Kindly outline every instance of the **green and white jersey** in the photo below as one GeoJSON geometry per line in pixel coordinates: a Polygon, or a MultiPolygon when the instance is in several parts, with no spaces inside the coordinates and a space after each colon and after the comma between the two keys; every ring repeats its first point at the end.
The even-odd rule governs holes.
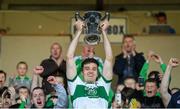
{"type": "Polygon", "coordinates": [[[108,107],[109,92],[111,85],[111,81],[106,81],[105,78],[101,77],[96,81],[97,82],[93,84],[89,84],[87,83],[82,81],[79,76],[76,76],[74,80],[68,80],[68,85],[71,97],[73,108],[84,109],[107,109],[108,107]]]}

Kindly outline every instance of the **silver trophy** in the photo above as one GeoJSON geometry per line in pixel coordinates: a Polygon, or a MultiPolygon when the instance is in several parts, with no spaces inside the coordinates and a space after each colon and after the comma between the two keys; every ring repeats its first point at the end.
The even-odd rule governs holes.
{"type": "Polygon", "coordinates": [[[107,12],[106,11],[104,17],[101,16],[101,12],[95,11],[88,11],[86,12],[85,13],[83,17],[80,16],[79,12],[76,12],[75,17],[76,21],[79,20],[81,20],[85,22],[85,31],[84,29],[85,35],[84,39],[85,43],[86,43],[90,45],[95,45],[99,43],[101,38],[100,37],[101,31],[99,30],[100,22],[106,19],[109,20],[110,16],[111,15],[107,12]]]}

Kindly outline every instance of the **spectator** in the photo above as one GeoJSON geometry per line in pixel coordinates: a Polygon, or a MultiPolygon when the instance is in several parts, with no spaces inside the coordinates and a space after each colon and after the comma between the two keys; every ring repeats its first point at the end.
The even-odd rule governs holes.
{"type": "Polygon", "coordinates": [[[137,80],[139,76],[139,73],[145,61],[143,54],[144,53],[137,53],[136,48],[135,40],[133,36],[131,35],[127,35],[123,37],[122,48],[122,53],[117,56],[116,55],[115,61],[114,68],[113,66],[113,71],[118,77],[118,84],[123,84],[124,77],[125,78],[129,76],[132,76],[137,80]]]}
{"type": "Polygon", "coordinates": [[[180,89],[178,88],[172,88],[171,90],[171,94],[173,94],[179,91],[180,91],[180,89]]]}
{"type": "Polygon", "coordinates": [[[7,92],[3,94],[2,101],[2,108],[9,108],[12,104],[11,98],[11,94],[7,91],[7,92]]]}
{"type": "MultiPolygon", "coordinates": [[[[141,77],[145,80],[149,79],[150,78],[155,79],[157,83],[158,87],[158,89],[159,89],[163,75],[165,72],[167,66],[164,63],[161,57],[159,57],[161,56],[157,54],[152,51],[149,51],[146,62],[144,64],[142,70],[141,68],[140,77],[141,77]],[[151,61],[152,60],[153,60],[160,65],[160,66],[162,73],[161,73],[158,71],[151,71],[148,75],[147,77],[147,75],[149,68],[149,64],[151,61]]],[[[156,96],[161,96],[159,90],[156,94],[156,96]]],[[[169,93],[171,93],[170,89],[168,89],[169,93]]],[[[146,93],[143,94],[146,95],[146,93]]]]}
{"type": "Polygon", "coordinates": [[[30,108],[31,103],[30,105],[31,101],[30,103],[30,92],[28,88],[24,86],[21,86],[17,91],[18,97],[16,99],[16,104],[10,106],[10,108],[16,108],[20,107],[20,104],[24,102],[24,104],[26,108],[30,108]]]}
{"type": "MultiPolygon", "coordinates": [[[[48,100],[51,100],[53,103],[54,107],[57,103],[58,102],[58,94],[55,89],[54,89],[54,91],[51,92],[49,95],[46,96],[48,100]]],[[[66,93],[67,93],[67,85],[66,82],[64,81],[64,77],[62,75],[56,75],[56,76],[54,76],[57,82],[57,84],[61,84],[66,89],[66,93]]],[[[53,88],[54,88],[54,87],[53,88]]]]}
{"type": "MultiPolygon", "coordinates": [[[[50,58],[46,59],[41,62],[41,66],[42,67],[41,69],[43,69],[41,73],[39,73],[42,78],[42,88],[43,88],[46,95],[48,95],[51,91],[52,93],[53,89],[51,85],[50,85],[48,81],[47,83],[47,78],[50,76],[55,76],[60,74],[63,75],[63,76],[65,79],[66,82],[66,63],[64,59],[63,60],[62,52],[62,48],[60,44],[55,42],[55,43],[52,44],[50,50],[51,53],[50,58]]],[[[36,67],[36,68],[40,68],[40,67],[36,67]]],[[[39,69],[35,69],[38,70],[39,70],[39,69]]]]}
{"type": "MultiPolygon", "coordinates": [[[[163,24],[167,24],[167,16],[165,12],[160,12],[158,13],[157,13],[155,17],[156,17],[157,23],[158,24],[162,25],[163,24]]],[[[175,29],[171,27],[170,27],[168,31],[170,32],[168,33],[175,34],[176,33],[175,29]]]]}
{"type": "MultiPolygon", "coordinates": [[[[58,99],[57,104],[53,104],[53,101],[47,101],[46,103],[46,97],[43,89],[39,87],[35,87],[32,92],[31,95],[31,100],[32,106],[30,107],[35,108],[54,108],[52,107],[57,108],[66,108],[67,106],[67,95],[65,90],[62,84],[58,84],[58,82],[54,76],[49,76],[47,79],[47,80],[52,86],[56,90],[58,97],[58,99]]],[[[20,108],[25,108],[25,101],[21,103],[20,108]]]]}
{"type": "MultiPolygon", "coordinates": [[[[45,99],[46,101],[45,94],[42,88],[38,87],[37,87],[35,88],[34,88],[31,94],[31,100],[32,106],[30,107],[35,108],[46,108],[44,107],[48,108],[45,106],[45,99]]],[[[21,107],[25,107],[24,106],[21,102],[21,107]]]]}
{"type": "Polygon", "coordinates": [[[169,81],[168,82],[171,72],[172,68],[178,66],[179,62],[176,58],[171,58],[169,61],[168,65],[162,80],[161,84],[160,91],[164,105],[166,106],[164,107],[171,108],[180,108],[180,102],[179,104],[180,98],[180,92],[179,90],[173,94],[172,95],[168,93],[169,81]]]}
{"type": "Polygon", "coordinates": [[[112,59],[113,59],[111,47],[105,32],[108,26],[108,21],[106,20],[102,23],[104,24],[100,26],[101,28],[104,41],[104,47],[106,56],[105,61],[103,66],[103,70],[102,77],[101,75],[99,79],[98,76],[98,61],[93,58],[88,58],[83,61],[82,66],[82,71],[84,80],[81,80],[77,75],[76,64],[75,66],[74,56],[75,50],[78,43],[78,40],[83,29],[83,25],[84,25],[82,21],[78,20],[75,25],[77,29],[77,31],[75,37],[71,43],[68,50],[67,55],[67,71],[68,85],[70,92],[71,97],[72,95],[72,100],[73,108],[78,108],[82,109],[87,108],[108,108],[108,102],[109,96],[108,98],[112,77],[112,59]]]}
{"type": "Polygon", "coordinates": [[[13,86],[15,89],[17,91],[19,87],[24,86],[26,86],[30,91],[32,81],[26,74],[28,70],[28,66],[26,62],[22,61],[20,61],[17,65],[16,67],[18,75],[17,76],[13,78],[9,78],[9,86],[13,86]]]}
{"type": "Polygon", "coordinates": [[[1,108],[8,108],[12,105],[15,104],[15,95],[16,93],[14,88],[13,87],[9,87],[8,89],[4,91],[2,95],[2,97],[1,101],[2,99],[1,103],[2,101],[1,108]]]}
{"type": "Polygon", "coordinates": [[[2,99],[2,95],[4,91],[8,89],[9,88],[5,86],[6,77],[6,73],[2,70],[0,70],[0,95],[2,99]]]}
{"type": "Polygon", "coordinates": [[[56,109],[57,108],[67,108],[67,103],[68,105],[67,100],[68,102],[66,91],[64,87],[63,88],[63,84],[59,83],[59,80],[58,82],[57,77],[51,76],[49,76],[47,80],[50,84],[54,87],[58,97],[58,101],[53,102],[53,103],[56,109]]]}
{"type": "Polygon", "coordinates": [[[158,90],[157,83],[155,79],[149,79],[147,80],[146,80],[145,84],[145,88],[146,96],[145,96],[140,100],[141,104],[141,108],[164,108],[163,102],[162,101],[160,97],[158,96],[156,96],[156,94],[158,90]]]}
{"type": "Polygon", "coordinates": [[[128,78],[127,76],[124,80],[124,85],[120,84],[121,85],[118,85],[117,89],[118,89],[116,93],[116,94],[120,92],[122,95],[122,102],[121,107],[125,108],[130,107],[132,108],[136,108],[140,107],[140,104],[139,100],[141,99],[143,95],[142,91],[143,89],[138,88],[138,91],[137,88],[137,84],[138,84],[135,79],[136,78],[134,78],[130,76],[128,78]],[[137,103],[137,105],[136,106],[131,103],[137,103]]]}
{"type": "Polygon", "coordinates": [[[140,108],[140,106],[141,106],[139,101],[138,100],[137,96],[135,95],[137,95],[137,91],[134,89],[128,87],[124,87],[121,93],[122,95],[122,107],[125,108],[140,108]],[[132,105],[135,104],[136,104],[136,106],[132,105]]]}
{"type": "Polygon", "coordinates": [[[128,76],[130,77],[126,77],[124,80],[124,83],[125,87],[131,88],[134,89],[136,88],[136,80],[132,77],[128,76]]]}
{"type": "Polygon", "coordinates": [[[0,108],[4,107],[3,106],[3,93],[5,93],[5,91],[9,88],[5,86],[6,77],[6,73],[2,70],[0,70],[0,108]]]}
{"type": "Polygon", "coordinates": [[[163,79],[161,78],[163,73],[165,72],[166,68],[166,64],[164,64],[161,57],[159,56],[161,55],[156,54],[152,51],[149,51],[146,62],[144,64],[140,72],[140,77],[144,78],[144,80],[147,80],[149,78],[155,78],[156,77],[157,82],[161,82],[160,81],[159,79],[163,79]],[[152,60],[153,60],[159,64],[160,64],[160,67],[162,71],[162,73],[160,73],[157,71],[153,71],[149,73],[149,74],[148,76],[149,64],[151,61],[152,60]]]}
{"type": "Polygon", "coordinates": [[[30,92],[28,88],[24,86],[22,86],[18,89],[18,93],[17,91],[19,97],[17,99],[17,103],[19,103],[19,104],[23,102],[25,99],[26,103],[27,106],[26,107],[30,106],[30,92]]]}

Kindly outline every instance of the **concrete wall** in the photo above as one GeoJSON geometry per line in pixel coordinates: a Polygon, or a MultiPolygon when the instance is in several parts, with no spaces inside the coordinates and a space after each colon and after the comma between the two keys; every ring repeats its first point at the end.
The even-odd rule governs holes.
{"type": "MultiPolygon", "coordinates": [[[[70,33],[71,22],[71,18],[74,17],[75,12],[71,11],[1,11],[0,14],[0,29],[1,27],[5,28],[9,28],[9,34],[53,34],[66,33],[70,33]]],[[[142,34],[143,28],[148,26],[150,24],[155,24],[156,20],[151,16],[147,16],[152,13],[156,13],[156,11],[151,12],[147,11],[127,11],[125,12],[111,12],[111,17],[126,17],[127,19],[127,32],[129,33],[142,34]]],[[[180,15],[180,11],[166,11],[168,18],[168,24],[169,24],[176,29],[178,35],[179,33],[180,35],[180,21],[179,23],[180,15]]],[[[83,16],[83,11],[82,14],[83,16]]]]}

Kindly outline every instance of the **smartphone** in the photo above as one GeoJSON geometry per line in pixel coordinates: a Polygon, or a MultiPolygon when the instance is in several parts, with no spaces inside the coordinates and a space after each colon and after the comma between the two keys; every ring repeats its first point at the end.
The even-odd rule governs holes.
{"type": "Polygon", "coordinates": [[[139,77],[138,80],[139,86],[142,87],[144,86],[144,82],[145,82],[143,77],[139,77]]]}
{"type": "Polygon", "coordinates": [[[119,106],[120,104],[121,106],[121,102],[122,96],[121,98],[121,93],[116,93],[115,96],[115,100],[119,106]]]}

